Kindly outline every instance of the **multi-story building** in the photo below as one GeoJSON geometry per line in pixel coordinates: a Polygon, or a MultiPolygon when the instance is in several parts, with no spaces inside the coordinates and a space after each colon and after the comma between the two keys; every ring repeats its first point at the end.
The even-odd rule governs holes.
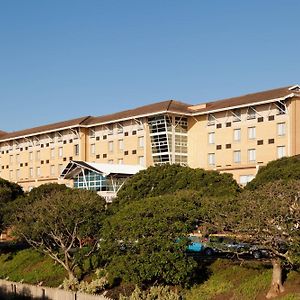
{"type": "Polygon", "coordinates": [[[14,132],[0,132],[0,177],[19,183],[26,190],[46,182],[58,182],[73,185],[73,180],[68,180],[66,175],[66,165],[71,171],[69,162],[85,162],[93,164],[116,164],[148,166],[165,163],[174,163],[231,173],[239,183],[244,184],[254,177],[259,167],[275,159],[300,154],[300,87],[296,85],[217,101],[193,105],[171,100],[157,103],[109,115],[94,117],[89,116],[62,122],[14,132]]]}

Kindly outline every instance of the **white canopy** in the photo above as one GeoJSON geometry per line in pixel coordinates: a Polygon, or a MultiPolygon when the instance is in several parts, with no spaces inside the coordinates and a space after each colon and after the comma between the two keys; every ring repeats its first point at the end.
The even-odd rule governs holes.
{"type": "Polygon", "coordinates": [[[112,175],[126,175],[128,176],[133,175],[139,172],[140,171],[145,169],[145,167],[138,165],[116,164],[93,163],[91,163],[83,161],[73,161],[71,160],[68,164],[63,170],[60,176],[63,178],[71,178],[75,175],[76,175],[83,169],[88,169],[97,173],[99,173],[105,176],[112,175]]]}

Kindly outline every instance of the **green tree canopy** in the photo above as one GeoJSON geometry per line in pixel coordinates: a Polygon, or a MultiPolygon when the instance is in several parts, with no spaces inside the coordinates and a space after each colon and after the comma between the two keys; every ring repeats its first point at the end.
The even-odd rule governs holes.
{"type": "Polygon", "coordinates": [[[5,225],[5,220],[7,212],[7,209],[11,202],[13,202],[17,197],[22,196],[24,192],[23,191],[22,187],[15,183],[7,181],[7,180],[0,178],[0,233],[5,225]]]}
{"type": "Polygon", "coordinates": [[[214,220],[225,227],[233,233],[239,235],[246,237],[256,244],[268,250],[272,258],[273,268],[273,272],[272,287],[267,296],[271,298],[284,290],[282,284],[282,261],[286,261],[293,265],[299,264],[300,250],[300,237],[299,233],[300,223],[300,181],[284,181],[282,180],[268,183],[253,191],[245,190],[237,200],[229,202],[223,208],[215,206],[216,212],[210,214],[210,222],[212,227],[216,226],[214,220]],[[217,211],[225,217],[219,218],[217,211]]]}
{"type": "Polygon", "coordinates": [[[196,204],[198,195],[193,192],[187,191],[183,191],[173,195],[166,195],[149,198],[145,198],[144,201],[136,201],[126,205],[115,214],[106,219],[103,228],[103,240],[100,245],[102,255],[106,257],[109,263],[108,270],[112,277],[139,284],[145,284],[149,285],[154,283],[165,284],[182,284],[187,283],[194,273],[196,265],[195,261],[191,257],[187,257],[184,252],[188,242],[185,237],[195,228],[198,213],[196,204]]]}
{"type": "Polygon", "coordinates": [[[180,190],[192,190],[197,191],[207,196],[220,196],[233,195],[237,194],[240,190],[239,186],[233,178],[231,174],[225,173],[222,174],[216,171],[208,171],[201,169],[195,169],[178,165],[172,165],[167,164],[159,166],[150,167],[129,178],[119,192],[117,202],[123,204],[129,201],[138,200],[144,198],[173,193],[180,190]]]}
{"type": "Polygon", "coordinates": [[[88,257],[95,249],[99,238],[98,234],[105,216],[105,200],[94,192],[90,191],[55,187],[53,192],[49,191],[47,186],[47,192],[39,194],[42,196],[38,200],[21,207],[16,216],[14,224],[14,232],[16,236],[27,241],[34,248],[47,254],[53,259],[64,267],[72,279],[75,275],[74,270],[78,264],[78,258],[81,256],[76,254],[82,250],[86,253],[82,254],[88,257]],[[88,252],[84,251],[88,248],[88,252]]]}
{"type": "Polygon", "coordinates": [[[269,182],[272,182],[278,180],[288,181],[291,180],[300,180],[300,155],[290,157],[286,157],[276,160],[269,162],[267,165],[260,168],[256,176],[252,181],[247,184],[246,188],[252,190],[259,187],[264,185],[269,182]]]}
{"type": "Polygon", "coordinates": [[[23,190],[21,186],[15,183],[8,181],[4,179],[0,178],[0,206],[8,202],[15,200],[18,196],[23,195],[23,190]]]}

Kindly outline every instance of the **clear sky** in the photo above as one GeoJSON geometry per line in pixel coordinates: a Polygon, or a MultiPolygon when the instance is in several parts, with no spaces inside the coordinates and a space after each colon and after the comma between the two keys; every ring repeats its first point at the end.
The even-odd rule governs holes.
{"type": "Polygon", "coordinates": [[[174,99],[193,104],[294,84],[300,83],[300,21],[299,17],[300,1],[294,0],[147,0],[0,0],[0,130],[12,131],[87,115],[102,115],[162,100],[174,99]]]}

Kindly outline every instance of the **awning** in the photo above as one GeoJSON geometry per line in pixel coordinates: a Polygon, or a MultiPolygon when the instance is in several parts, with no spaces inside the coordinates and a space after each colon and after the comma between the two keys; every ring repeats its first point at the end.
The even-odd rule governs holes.
{"type": "Polygon", "coordinates": [[[116,164],[91,163],[83,161],[75,161],[71,160],[68,164],[63,170],[60,177],[64,179],[70,179],[77,175],[84,169],[85,169],[101,174],[105,176],[114,175],[119,175],[132,176],[140,171],[145,169],[145,167],[138,165],[116,164]]]}

